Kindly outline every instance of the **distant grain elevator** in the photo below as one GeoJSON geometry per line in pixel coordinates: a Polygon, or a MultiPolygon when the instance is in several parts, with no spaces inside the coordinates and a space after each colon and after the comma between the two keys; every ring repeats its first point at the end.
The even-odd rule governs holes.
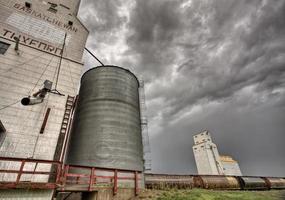
{"type": "Polygon", "coordinates": [[[193,151],[197,169],[198,170],[198,174],[205,175],[234,175],[241,176],[241,172],[238,163],[229,156],[220,156],[217,146],[212,142],[212,139],[210,134],[209,131],[204,131],[200,133],[193,136],[194,140],[194,142],[193,151]]]}

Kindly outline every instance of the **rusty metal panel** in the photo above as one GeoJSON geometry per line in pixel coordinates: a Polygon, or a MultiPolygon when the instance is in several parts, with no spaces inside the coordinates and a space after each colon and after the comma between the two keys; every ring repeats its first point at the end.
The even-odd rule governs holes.
{"type": "Polygon", "coordinates": [[[82,75],[78,104],[76,109],[69,147],[67,155],[67,164],[112,168],[143,171],[143,157],[139,100],[138,88],[140,84],[134,74],[124,68],[113,66],[101,66],[89,70],[82,75]]]}
{"type": "Polygon", "coordinates": [[[266,177],[267,181],[269,182],[271,190],[272,189],[285,189],[285,179],[274,177],[266,177]]]}
{"type": "Polygon", "coordinates": [[[242,186],[242,189],[250,190],[252,189],[256,190],[257,189],[268,189],[268,187],[265,180],[260,177],[248,177],[242,176],[244,177],[240,177],[242,186]]]}
{"type": "Polygon", "coordinates": [[[216,176],[206,175],[202,175],[200,176],[203,182],[203,188],[208,189],[240,189],[240,186],[238,181],[235,177],[229,176],[216,176]]]}
{"type": "Polygon", "coordinates": [[[191,188],[190,189],[194,187],[194,177],[191,175],[170,175],[164,174],[166,175],[160,174],[145,174],[145,183],[147,188],[152,189],[164,189],[168,188],[187,189],[191,188]]]}

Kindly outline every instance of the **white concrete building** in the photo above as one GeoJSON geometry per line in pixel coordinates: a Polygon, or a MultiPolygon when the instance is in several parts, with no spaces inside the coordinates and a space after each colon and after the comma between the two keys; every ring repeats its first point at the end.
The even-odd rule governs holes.
{"type": "Polygon", "coordinates": [[[222,162],[224,174],[227,175],[242,176],[242,175],[238,162],[231,157],[229,156],[221,155],[220,158],[221,162],[222,162]]]}
{"type": "MultiPolygon", "coordinates": [[[[82,58],[85,45],[88,34],[88,30],[84,26],[77,17],[80,0],[0,0],[0,119],[1,123],[0,138],[0,156],[7,157],[29,158],[51,160],[58,160],[60,155],[62,138],[66,135],[61,133],[67,97],[76,95],[83,66],[82,58]],[[45,97],[42,103],[30,106],[23,106],[21,103],[21,98],[31,96],[41,89],[45,80],[53,82],[52,89],[65,95],[64,96],[48,92],[45,97]]],[[[19,192],[11,191],[15,195],[11,197],[8,190],[0,192],[0,200],[10,195],[10,199],[21,197],[25,198],[26,193],[30,200],[34,198],[29,194],[37,194],[37,191],[17,191],[19,192]]],[[[20,168],[13,163],[3,162],[0,165],[1,169],[10,168],[20,168]]],[[[51,191],[44,191],[44,195],[36,199],[50,199],[51,191]]],[[[0,174],[0,180],[6,180],[16,178],[11,175],[6,175],[0,174]]],[[[34,176],[28,176],[24,179],[28,181],[33,181],[34,176]]],[[[39,165],[38,168],[44,167],[39,165]]],[[[29,166],[33,168],[36,166],[29,166]]]]}
{"type": "Polygon", "coordinates": [[[220,158],[219,153],[217,147],[212,141],[210,134],[208,131],[204,131],[200,133],[195,135],[194,136],[194,144],[193,148],[194,156],[196,163],[198,174],[199,174],[220,175],[224,173],[223,170],[222,164],[220,161],[219,156],[220,158]]]}
{"type": "Polygon", "coordinates": [[[204,131],[200,133],[193,136],[194,140],[194,142],[193,151],[197,169],[198,173],[198,174],[211,175],[236,175],[241,176],[241,171],[240,171],[238,163],[229,156],[220,156],[217,146],[213,143],[209,131],[204,131]]]}

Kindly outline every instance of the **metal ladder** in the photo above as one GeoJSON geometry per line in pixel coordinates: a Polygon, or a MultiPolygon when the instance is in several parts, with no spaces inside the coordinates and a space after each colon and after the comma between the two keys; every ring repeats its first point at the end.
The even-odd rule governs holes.
{"type": "Polygon", "coordinates": [[[65,139],[67,131],[68,131],[70,120],[72,113],[75,101],[75,97],[71,96],[68,95],[67,98],[66,102],[65,109],[62,122],[58,139],[58,143],[57,144],[55,153],[54,158],[54,160],[60,160],[63,146],[64,146],[65,139]]]}
{"type": "Polygon", "coordinates": [[[74,102],[74,97],[68,95],[65,107],[65,110],[63,118],[61,127],[60,132],[60,134],[64,134],[65,135],[67,130],[70,117],[74,102]]]}

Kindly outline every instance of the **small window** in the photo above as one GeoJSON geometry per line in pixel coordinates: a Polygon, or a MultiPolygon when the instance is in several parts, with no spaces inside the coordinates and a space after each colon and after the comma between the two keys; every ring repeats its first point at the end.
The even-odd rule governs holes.
{"type": "Polygon", "coordinates": [[[25,5],[27,8],[31,8],[32,6],[32,4],[28,2],[25,2],[25,5]]]}
{"type": "Polygon", "coordinates": [[[0,146],[1,146],[5,138],[6,132],[6,130],[1,121],[0,122],[0,146]]]}
{"type": "Polygon", "coordinates": [[[68,21],[68,25],[71,26],[73,25],[73,22],[72,21],[68,21]]]}
{"type": "Polygon", "coordinates": [[[201,148],[205,147],[203,146],[202,144],[201,148]]]}
{"type": "Polygon", "coordinates": [[[0,54],[5,54],[5,52],[6,52],[10,45],[10,44],[0,41],[0,54]]]}

